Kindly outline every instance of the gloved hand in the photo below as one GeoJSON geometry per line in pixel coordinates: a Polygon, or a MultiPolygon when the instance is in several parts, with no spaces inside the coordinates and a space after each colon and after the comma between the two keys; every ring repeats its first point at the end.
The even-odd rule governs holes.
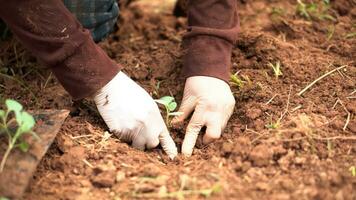
{"type": "Polygon", "coordinates": [[[182,147],[182,153],[187,156],[191,155],[199,133],[202,127],[206,126],[206,132],[203,138],[203,142],[206,144],[211,142],[215,139],[219,138],[226,125],[228,120],[232,114],[235,104],[235,100],[228,84],[222,80],[216,78],[203,76],[193,76],[186,80],[183,98],[179,111],[183,113],[183,114],[175,118],[172,122],[172,124],[177,124],[183,122],[190,114],[194,110],[192,117],[187,127],[185,136],[182,147]]]}
{"type": "Polygon", "coordinates": [[[167,128],[162,118],[157,105],[148,93],[142,88],[122,72],[119,72],[115,77],[94,96],[94,100],[99,111],[102,117],[111,131],[122,140],[126,142],[132,142],[133,147],[141,150],[153,148],[157,146],[160,142],[164,150],[172,160],[177,154],[177,149],[175,144],[169,133],[167,128]]]}

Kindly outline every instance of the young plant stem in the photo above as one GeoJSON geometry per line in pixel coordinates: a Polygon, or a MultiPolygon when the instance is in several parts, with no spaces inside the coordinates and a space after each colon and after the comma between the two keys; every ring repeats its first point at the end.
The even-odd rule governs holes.
{"type": "Polygon", "coordinates": [[[5,166],[5,164],[10,153],[14,146],[13,140],[12,142],[9,138],[9,141],[8,148],[7,148],[3,158],[2,158],[0,166],[0,173],[2,173],[5,166]]]}
{"type": "Polygon", "coordinates": [[[169,118],[170,115],[169,114],[170,112],[168,107],[166,106],[165,105],[166,111],[166,124],[169,128],[170,127],[169,118]]]}

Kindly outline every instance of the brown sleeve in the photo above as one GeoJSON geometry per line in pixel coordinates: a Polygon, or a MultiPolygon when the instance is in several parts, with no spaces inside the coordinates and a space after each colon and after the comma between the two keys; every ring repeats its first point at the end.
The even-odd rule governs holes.
{"type": "Polygon", "coordinates": [[[12,31],[29,51],[48,67],[50,67],[55,75],[67,91],[71,94],[74,99],[79,99],[91,96],[113,78],[119,71],[119,67],[107,56],[105,52],[94,43],[88,30],[84,29],[74,17],[64,6],[61,0],[0,0],[0,16],[7,24],[12,31]]]}
{"type": "Polygon", "coordinates": [[[209,76],[218,78],[228,82],[229,79],[229,71],[231,63],[231,55],[232,47],[236,40],[239,29],[239,20],[237,10],[237,0],[188,0],[188,31],[183,39],[184,56],[183,57],[183,73],[184,77],[199,76],[209,76]]]}

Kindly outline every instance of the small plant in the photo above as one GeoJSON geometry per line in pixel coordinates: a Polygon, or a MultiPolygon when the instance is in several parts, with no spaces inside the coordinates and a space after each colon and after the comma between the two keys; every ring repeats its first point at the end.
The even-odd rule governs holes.
{"type": "Polygon", "coordinates": [[[238,87],[238,88],[242,88],[245,82],[245,81],[242,80],[238,75],[239,72],[234,73],[236,74],[232,74],[230,75],[231,83],[232,85],[238,87]]]}
{"type": "Polygon", "coordinates": [[[277,7],[272,7],[271,11],[271,15],[274,16],[280,16],[284,15],[285,11],[283,8],[277,7]]]}
{"type": "Polygon", "coordinates": [[[351,166],[349,169],[350,173],[351,171],[352,176],[354,176],[355,178],[356,174],[356,167],[355,166],[351,166]]]}
{"type": "Polygon", "coordinates": [[[19,148],[21,151],[26,152],[29,148],[29,144],[25,142],[21,137],[26,134],[30,134],[34,137],[38,139],[38,137],[32,130],[35,124],[35,120],[28,112],[24,111],[22,105],[15,100],[7,99],[5,103],[7,110],[0,110],[0,134],[6,134],[8,139],[8,145],[4,155],[1,161],[0,168],[0,173],[3,171],[6,161],[11,151],[15,148],[19,148]]]}
{"type": "Polygon", "coordinates": [[[280,126],[280,121],[279,120],[275,122],[271,121],[268,125],[267,123],[266,128],[271,129],[278,129],[280,126]]]}
{"type": "Polygon", "coordinates": [[[277,61],[276,64],[268,63],[268,64],[273,70],[274,74],[276,78],[276,79],[280,78],[278,77],[283,75],[281,68],[281,65],[279,61],[277,61]]]}
{"type": "Polygon", "coordinates": [[[317,4],[313,3],[306,4],[301,1],[302,0],[297,0],[298,5],[297,6],[297,13],[301,16],[309,20],[311,20],[311,13],[313,13],[317,11],[317,4]]]}
{"type": "Polygon", "coordinates": [[[155,102],[161,104],[165,107],[166,117],[166,124],[169,125],[169,118],[173,116],[178,116],[182,114],[181,112],[173,112],[177,107],[177,103],[175,101],[174,97],[170,96],[165,96],[158,99],[156,99],[155,102]]]}
{"type": "Polygon", "coordinates": [[[313,2],[311,3],[305,3],[301,1],[303,0],[297,0],[298,5],[297,6],[296,10],[299,15],[307,19],[307,20],[311,20],[316,18],[320,20],[324,20],[326,19],[332,21],[337,21],[334,17],[329,14],[328,13],[330,5],[329,6],[330,2],[328,0],[324,0],[320,3],[318,4],[313,2]]]}

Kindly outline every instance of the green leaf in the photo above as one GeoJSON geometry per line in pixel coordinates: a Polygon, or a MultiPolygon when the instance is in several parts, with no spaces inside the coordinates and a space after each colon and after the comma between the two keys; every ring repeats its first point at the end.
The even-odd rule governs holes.
{"type": "Polygon", "coordinates": [[[11,99],[7,99],[5,102],[6,105],[9,111],[14,111],[16,114],[16,112],[19,113],[23,108],[21,104],[16,101],[11,99]]]}
{"type": "Polygon", "coordinates": [[[11,200],[5,197],[0,197],[0,200],[11,200]]]}
{"type": "Polygon", "coordinates": [[[22,142],[18,145],[19,149],[23,152],[27,152],[29,148],[29,144],[23,141],[24,142],[22,142]]]}
{"type": "Polygon", "coordinates": [[[171,112],[175,110],[177,106],[177,103],[176,102],[172,102],[168,104],[168,110],[171,112]]]}
{"type": "Polygon", "coordinates": [[[165,97],[161,97],[160,99],[155,100],[156,102],[164,105],[167,106],[172,102],[174,102],[174,97],[168,96],[163,96],[165,97]]]}
{"type": "Polygon", "coordinates": [[[18,128],[23,132],[27,132],[31,131],[31,130],[34,126],[35,125],[35,121],[33,117],[34,116],[32,116],[28,113],[24,111],[24,112],[21,113],[21,117],[20,118],[22,123],[19,124],[20,127],[18,128]]]}

